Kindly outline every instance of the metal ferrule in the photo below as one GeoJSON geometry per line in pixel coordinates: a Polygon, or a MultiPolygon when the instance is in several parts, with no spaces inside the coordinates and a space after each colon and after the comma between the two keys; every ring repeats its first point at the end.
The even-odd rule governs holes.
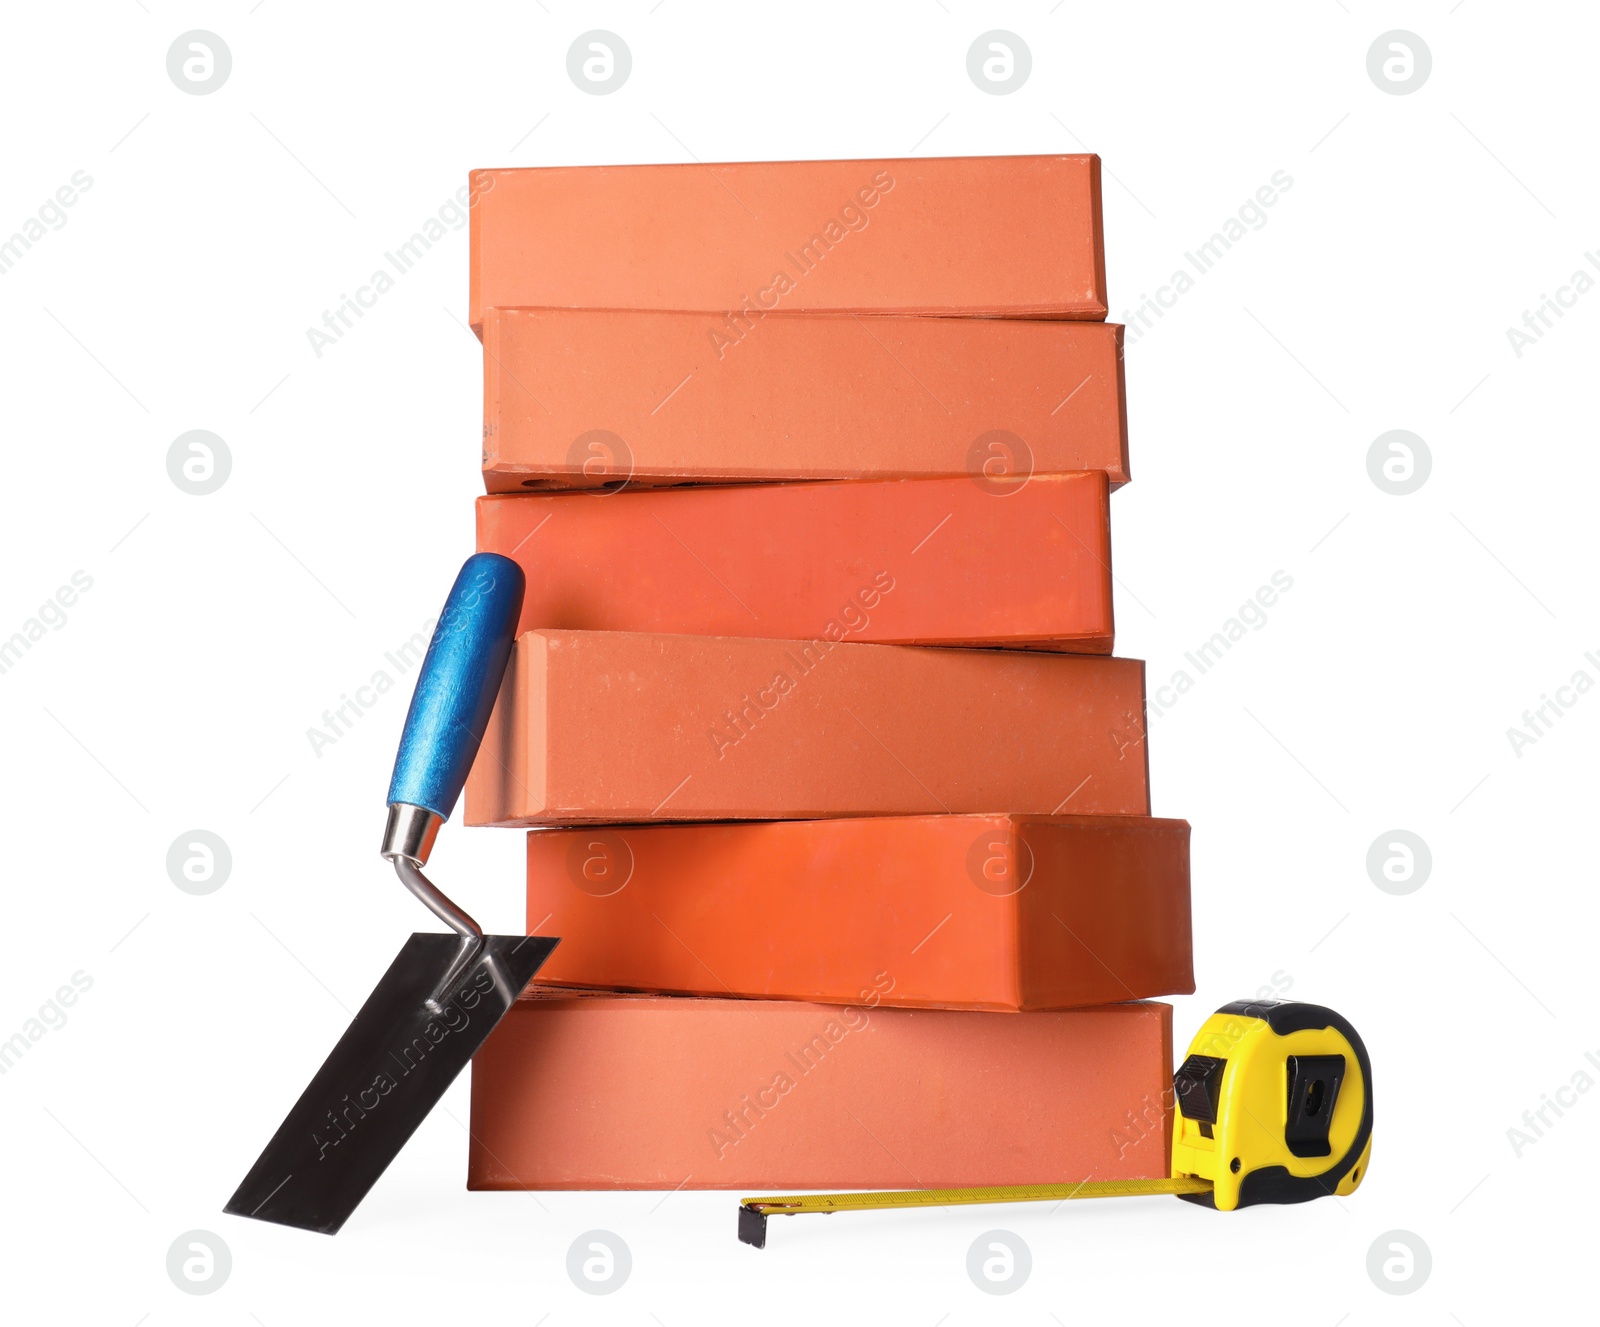
{"type": "Polygon", "coordinates": [[[419,866],[426,864],[443,821],[442,817],[424,807],[402,802],[396,802],[389,805],[387,822],[380,854],[390,861],[405,857],[419,866]]]}

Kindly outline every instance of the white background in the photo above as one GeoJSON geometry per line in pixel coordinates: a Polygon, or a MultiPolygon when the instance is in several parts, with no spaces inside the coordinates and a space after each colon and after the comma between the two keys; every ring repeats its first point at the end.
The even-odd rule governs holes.
{"type": "MultiPolygon", "coordinates": [[[[5,461],[0,638],[82,570],[94,585],[0,680],[8,854],[0,1039],[22,1028],[76,971],[93,985],[0,1079],[4,1317],[82,1323],[712,1322],[807,1314],[850,1321],[1071,1323],[1126,1310],[1132,1320],[1493,1323],[1564,1297],[1588,1304],[1597,1092],[1580,1095],[1520,1157],[1506,1133],[1600,1053],[1590,972],[1595,919],[1593,691],[1519,757],[1506,731],[1581,668],[1595,678],[1593,378],[1600,294],[1587,295],[1520,358],[1505,333],[1600,247],[1593,155],[1595,18],[1577,6],[1339,1],[1219,6],[971,3],[369,5],[116,3],[6,5],[0,47],[0,237],[82,170],[94,185],[0,280],[5,461]],[[454,232],[320,360],[305,334],[480,166],[1086,151],[1102,154],[1113,318],[1137,303],[1280,169],[1293,188],[1127,355],[1134,482],[1114,498],[1120,653],[1148,659],[1154,688],[1279,569],[1295,581],[1267,620],[1150,727],[1155,811],[1193,821],[1198,994],[1174,1002],[1180,1047],[1216,1004],[1270,986],[1342,1009],[1364,1033],[1378,1066],[1372,1176],[1351,1200],[1221,1216],[1169,1200],[793,1220],[759,1254],[736,1243],[730,1194],[466,1194],[463,1079],[336,1240],[224,1217],[220,1206],[407,933],[426,921],[374,853],[409,677],[318,758],[305,733],[433,614],[471,539],[481,385],[479,344],[466,329],[467,232],[454,232]],[[1032,48],[1032,76],[1014,95],[987,96],[967,77],[967,47],[988,28],[1009,28],[1032,48]],[[564,1271],[568,1244],[597,1227],[628,1242],[632,1277],[607,1299],[580,1294],[564,1271]],[[210,1298],[181,1295],[164,1268],[173,1238],[199,1227],[232,1248],[232,1277],[210,1298]],[[1028,1241],[1032,1277],[1008,1298],[981,1294],[965,1272],[968,1245],[995,1226],[1028,1241]],[[567,46],[592,27],[622,35],[634,69],[614,95],[584,95],[566,75],[567,46]],[[1432,48],[1432,76],[1412,95],[1387,95],[1367,76],[1367,48],[1389,29],[1410,29],[1432,48]],[[167,447],[196,427],[225,438],[234,469],[214,495],[188,496],[167,478],[167,447]],[[231,877],[204,898],[174,888],[164,862],[173,839],[198,826],[231,846],[231,877]],[[187,96],[167,77],[167,47],[194,27],[225,39],[234,68],[217,93],[187,96]],[[1383,1295],[1365,1271],[1369,1245],[1397,1227],[1427,1242],[1434,1269],[1415,1295],[1383,1295]],[[1423,836],[1434,860],[1423,888],[1397,898],[1368,879],[1368,846],[1395,827],[1423,836]],[[1365,465],[1374,438],[1401,427],[1426,439],[1432,475],[1409,497],[1379,491],[1365,465]]],[[[493,930],[521,927],[521,835],[450,829],[435,858],[439,879],[493,930]]]]}

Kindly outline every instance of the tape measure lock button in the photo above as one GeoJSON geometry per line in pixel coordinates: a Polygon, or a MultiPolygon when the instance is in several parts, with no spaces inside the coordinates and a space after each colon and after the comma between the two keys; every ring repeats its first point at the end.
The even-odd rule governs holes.
{"type": "Polygon", "coordinates": [[[1222,1078],[1228,1062],[1223,1058],[1201,1054],[1190,1054],[1174,1074],[1174,1094],[1177,1106],[1184,1116],[1200,1125],[1203,1137],[1212,1137],[1222,1093],[1222,1078]]]}

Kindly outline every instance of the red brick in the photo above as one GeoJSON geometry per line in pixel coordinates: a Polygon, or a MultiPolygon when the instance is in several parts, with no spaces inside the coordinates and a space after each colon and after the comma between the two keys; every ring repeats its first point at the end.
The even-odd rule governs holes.
{"type": "Polygon", "coordinates": [[[474,1058],[468,1186],[473,1189],[740,1189],[753,1193],[791,1190],[948,1187],[1164,1177],[1168,1174],[1171,1013],[1166,1005],[1129,1003],[1072,1011],[1018,1014],[826,1006],[798,1002],[614,996],[546,996],[520,1000],[474,1058]]]}
{"type": "Polygon", "coordinates": [[[875,991],[886,1006],[1018,1010],[1084,1006],[1193,991],[1189,881],[1189,827],[1185,822],[1134,817],[1028,817],[999,815],[902,817],[546,830],[528,834],[527,918],[529,933],[559,935],[562,942],[540,972],[540,982],[593,988],[852,1003],[875,991]]]}
{"type": "Polygon", "coordinates": [[[520,637],[467,786],[467,824],[525,825],[674,820],[813,818],[930,813],[1149,814],[1142,663],[1131,660],[1030,652],[579,631],[532,631],[520,637]]]}
{"type": "Polygon", "coordinates": [[[1107,313],[1098,157],[1069,155],[523,168],[471,172],[469,321],[476,327],[491,307],[620,308],[715,311],[772,309],[1102,319],[1107,313]]]}
{"type": "Polygon", "coordinates": [[[638,484],[990,475],[996,479],[1101,469],[1116,486],[1128,478],[1121,326],[1101,323],[1059,323],[970,318],[771,315],[731,343],[717,315],[606,310],[490,309],[484,314],[483,470],[489,492],[600,486],[625,480],[638,484]]]}
{"type": "Polygon", "coordinates": [[[477,549],[513,556],[528,576],[520,629],[557,628],[805,639],[821,637],[832,622],[849,630],[852,639],[879,643],[1024,645],[1082,653],[1110,653],[1113,635],[1107,488],[1103,474],[1039,477],[1001,498],[966,479],[740,486],[480,498],[477,507],[477,549]]]}

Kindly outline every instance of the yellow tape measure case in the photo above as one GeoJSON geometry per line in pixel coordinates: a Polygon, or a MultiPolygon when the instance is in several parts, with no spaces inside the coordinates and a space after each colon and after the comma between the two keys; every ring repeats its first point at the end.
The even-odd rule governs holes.
{"type": "Polygon", "coordinates": [[[1199,1030],[1174,1078],[1175,1108],[1171,1174],[1211,1180],[1210,1193],[1179,1195],[1186,1200],[1224,1210],[1264,1203],[1283,1204],[1352,1193],[1365,1173],[1370,1152],[1373,1117],[1371,1066],[1366,1048],[1350,1023],[1332,1010],[1310,1003],[1270,1001],[1239,1001],[1222,1007],[1199,1030]]]}

